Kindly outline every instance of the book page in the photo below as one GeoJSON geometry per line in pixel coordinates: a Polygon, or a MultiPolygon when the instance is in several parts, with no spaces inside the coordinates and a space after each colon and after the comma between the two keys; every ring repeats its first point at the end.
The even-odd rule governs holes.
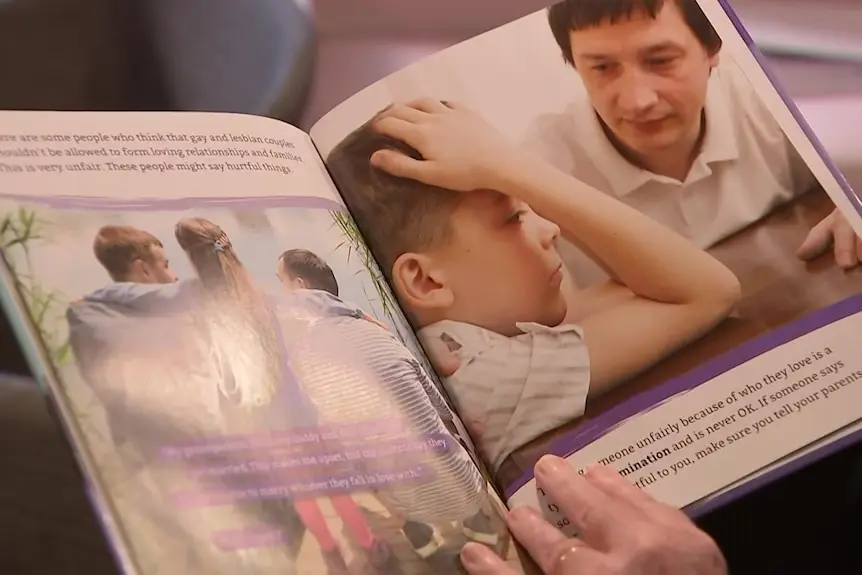
{"type": "MultiPolygon", "coordinates": [[[[541,505],[558,524],[568,525],[537,492],[531,468],[544,452],[565,456],[576,470],[601,461],[663,501],[682,508],[748,477],[859,420],[862,365],[852,351],[861,320],[862,203],[805,123],[802,114],[780,91],[721,3],[710,0],[659,3],[654,12],[626,4],[567,0],[429,57],[365,89],[320,120],[310,132],[335,181],[443,378],[446,390],[511,505],[541,505]],[[414,159],[398,163],[400,174],[369,165],[378,150],[396,150],[414,159]]],[[[837,159],[858,166],[843,143],[837,159]]]]}
{"type": "Polygon", "coordinates": [[[503,506],[479,466],[466,433],[441,394],[424,356],[305,133],[273,120],[228,114],[62,113],[0,112],[0,244],[7,268],[3,304],[24,342],[39,382],[49,390],[77,450],[105,524],[128,573],[283,573],[354,572],[450,573],[458,569],[458,553],[467,540],[490,545],[521,569],[501,513],[503,506]]]}

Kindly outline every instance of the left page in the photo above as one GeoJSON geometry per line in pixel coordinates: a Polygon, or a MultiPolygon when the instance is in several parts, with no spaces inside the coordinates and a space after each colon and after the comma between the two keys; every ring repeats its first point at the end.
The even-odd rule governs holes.
{"type": "Polygon", "coordinates": [[[272,120],[238,115],[189,114],[0,112],[0,244],[6,265],[1,299],[21,338],[39,382],[49,390],[123,567],[128,573],[450,573],[457,569],[458,553],[467,540],[482,541],[520,566],[501,514],[502,505],[472,453],[472,445],[429,375],[425,358],[361,240],[306,133],[272,120]]]}

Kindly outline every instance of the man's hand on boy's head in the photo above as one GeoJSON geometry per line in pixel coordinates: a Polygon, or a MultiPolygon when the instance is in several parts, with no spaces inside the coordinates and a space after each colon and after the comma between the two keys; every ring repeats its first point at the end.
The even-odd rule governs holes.
{"type": "Polygon", "coordinates": [[[373,165],[393,175],[456,191],[470,191],[489,188],[497,166],[505,165],[517,156],[517,150],[505,140],[504,136],[476,113],[456,103],[431,100],[421,100],[405,104],[395,104],[374,124],[374,128],[381,134],[403,142],[417,151],[423,159],[418,160],[392,150],[380,150],[371,157],[373,165]]]}

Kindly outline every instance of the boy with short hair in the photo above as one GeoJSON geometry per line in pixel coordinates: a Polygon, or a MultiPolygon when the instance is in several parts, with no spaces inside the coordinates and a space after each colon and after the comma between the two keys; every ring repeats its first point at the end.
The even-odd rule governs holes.
{"type": "MultiPolygon", "coordinates": [[[[301,249],[291,249],[286,251],[280,256],[276,265],[276,274],[286,291],[290,293],[300,290],[312,290],[326,293],[339,298],[339,287],[333,270],[324,260],[309,250],[301,249]]],[[[383,322],[363,311],[359,317],[377,325],[385,330],[389,331],[389,327],[383,322]]],[[[305,298],[309,301],[314,301],[314,298],[305,298]]]]}
{"type": "MultiPolygon", "coordinates": [[[[125,396],[117,390],[121,377],[108,368],[111,356],[130,351],[124,347],[122,333],[133,333],[143,320],[140,311],[130,304],[137,297],[163,284],[175,284],[177,278],[165,253],[163,243],[151,233],[131,226],[107,225],[99,229],[93,241],[93,254],[111,278],[112,283],[71,304],[66,312],[69,328],[69,340],[82,376],[105,406],[109,433],[118,446],[137,434],[128,429],[136,424],[124,406],[125,396]]],[[[158,322],[161,318],[154,318],[151,323],[158,322]]]]}
{"type": "Polygon", "coordinates": [[[95,256],[114,282],[130,282],[144,284],[161,284],[177,282],[177,278],[166,256],[162,242],[151,233],[131,226],[107,225],[99,229],[93,243],[93,251],[95,256]]]}
{"type": "Polygon", "coordinates": [[[737,278],[713,257],[658,223],[516,148],[476,114],[456,104],[427,100],[389,107],[339,143],[326,161],[354,217],[428,348],[445,343],[460,367],[443,382],[463,420],[473,424],[471,432],[493,470],[514,450],[538,436],[584,414],[586,401],[640,372],[711,329],[730,313],[740,297],[737,278]],[[612,281],[577,292],[571,287],[554,244],[561,233],[609,270],[612,281]]]}
{"type": "MultiPolygon", "coordinates": [[[[160,446],[175,443],[200,434],[200,430],[221,430],[218,402],[209,400],[198,386],[210,384],[214,374],[205,358],[205,351],[194,336],[197,331],[193,318],[180,306],[160,305],[176,294],[189,292],[189,282],[178,282],[160,240],[149,232],[132,226],[107,225],[99,228],[92,245],[93,254],[112,280],[109,284],[70,304],[66,313],[69,330],[69,340],[82,381],[103,406],[108,435],[123,470],[109,485],[109,494],[124,520],[142,532],[141,540],[147,547],[135,550],[143,555],[153,554],[144,560],[172,566],[175,571],[204,572],[213,570],[215,557],[225,561],[224,554],[214,555],[207,546],[198,546],[191,537],[199,528],[176,514],[174,509],[159,503],[167,498],[164,485],[156,477],[154,464],[160,446]],[[148,549],[150,544],[160,547],[158,554],[148,549]]],[[[293,509],[286,509],[280,518],[285,526],[297,523],[293,509]]]]}
{"type": "Polygon", "coordinates": [[[306,249],[297,249],[286,250],[279,258],[277,274],[283,285],[290,290],[303,289],[313,289],[327,292],[335,296],[339,296],[339,286],[332,268],[321,258],[316,254],[306,249]]]}

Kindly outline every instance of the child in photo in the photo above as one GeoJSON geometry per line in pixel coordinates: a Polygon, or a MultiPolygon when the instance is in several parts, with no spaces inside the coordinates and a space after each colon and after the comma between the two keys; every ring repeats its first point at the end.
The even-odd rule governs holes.
{"type": "MultiPolygon", "coordinates": [[[[333,270],[320,256],[306,249],[295,248],[283,252],[278,260],[276,274],[286,291],[290,294],[302,289],[323,291],[337,298],[339,295],[339,285],[333,270]]],[[[456,422],[457,418],[435,384],[425,375],[421,366],[416,362],[417,379],[428,384],[427,392],[449,432],[471,452],[473,447],[468,447],[463,437],[464,433],[456,422]]],[[[386,324],[359,310],[364,319],[389,330],[386,324]]],[[[357,309],[350,305],[350,309],[357,309]]]]}
{"type": "Polygon", "coordinates": [[[334,296],[339,297],[339,286],[333,270],[320,256],[309,250],[300,248],[286,250],[279,258],[277,268],[277,276],[284,287],[289,291],[301,289],[311,289],[325,291],[334,296]]]}
{"type": "MultiPolygon", "coordinates": [[[[276,274],[280,282],[288,293],[292,293],[298,290],[318,290],[339,298],[339,286],[333,270],[321,257],[307,249],[295,248],[283,252],[279,258],[277,264],[276,274]]],[[[362,312],[362,318],[388,330],[386,325],[369,314],[362,312]]]]}
{"type": "Polygon", "coordinates": [[[459,105],[428,100],[389,107],[343,140],[328,156],[327,165],[374,253],[410,315],[427,350],[444,345],[456,367],[443,370],[445,389],[487,461],[495,470],[511,452],[540,435],[584,414],[587,401],[628,379],[710,330],[731,312],[739,298],[738,280],[727,268],[695,245],[631,208],[512,146],[477,114],[459,105]],[[554,244],[562,234],[605,268],[613,280],[579,291],[573,289],[554,244]]]}

